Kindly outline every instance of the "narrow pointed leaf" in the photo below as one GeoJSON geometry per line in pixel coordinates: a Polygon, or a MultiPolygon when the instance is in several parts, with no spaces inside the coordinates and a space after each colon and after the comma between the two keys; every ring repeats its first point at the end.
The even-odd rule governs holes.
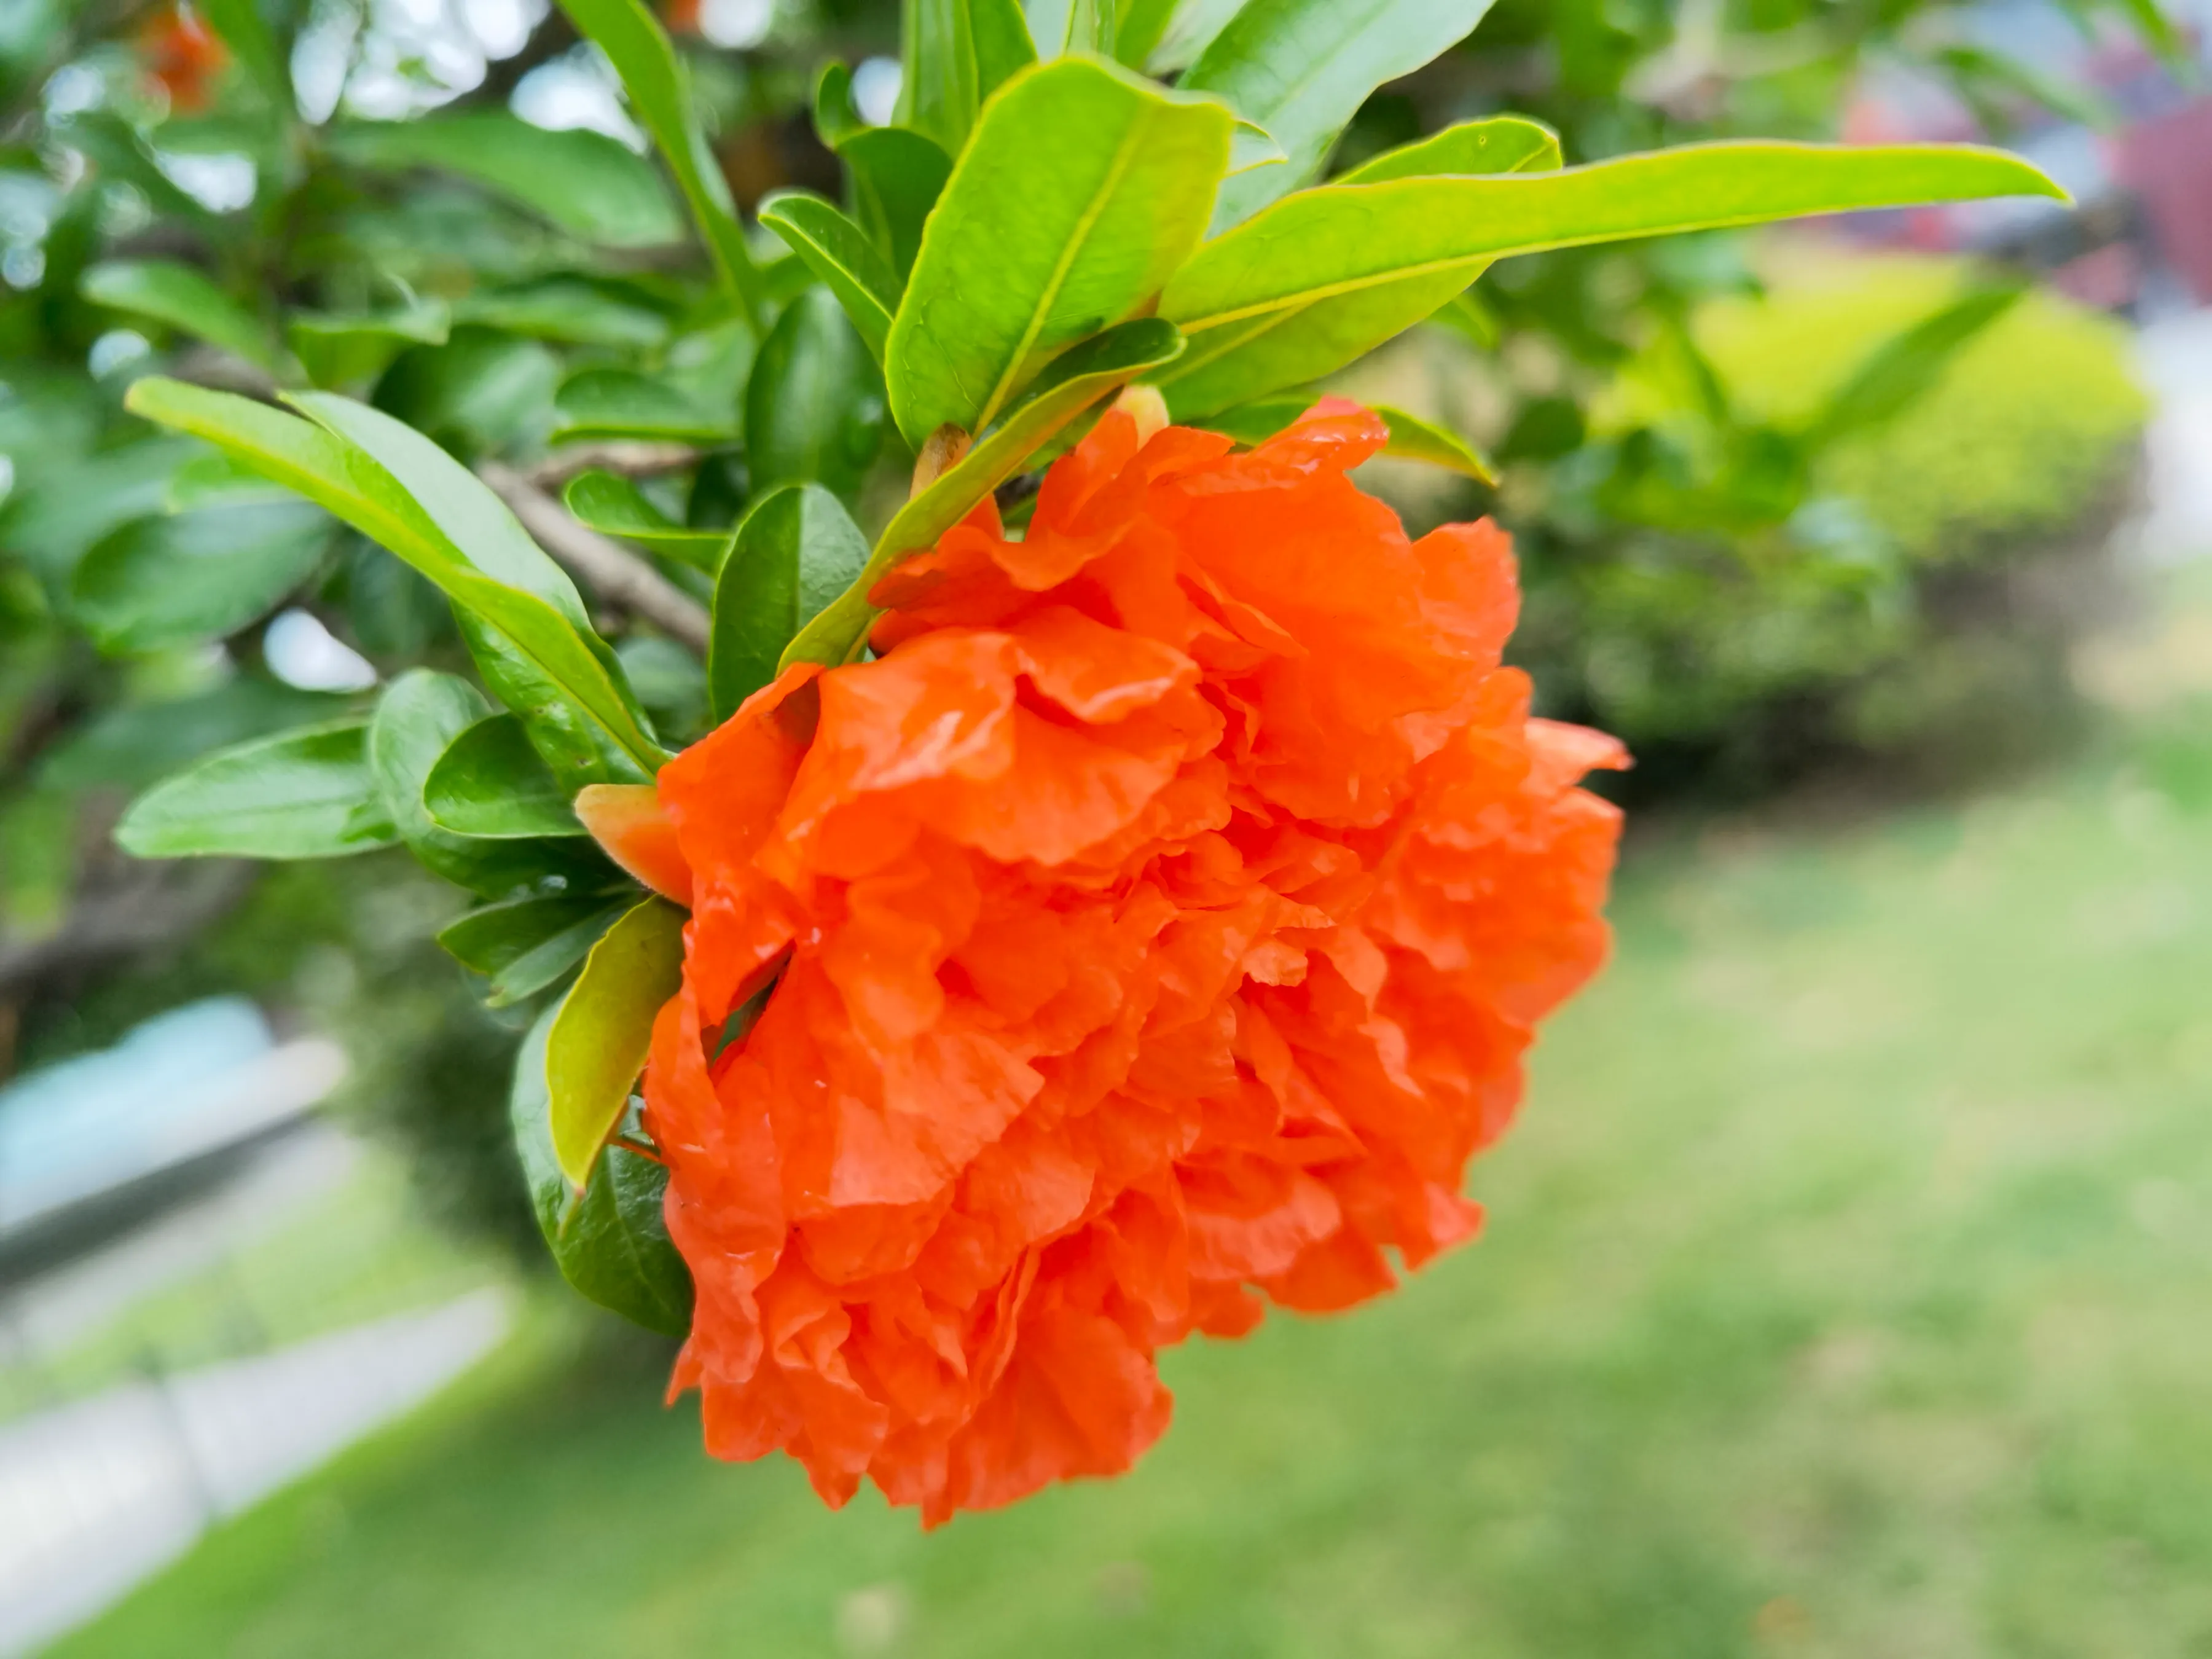
{"type": "Polygon", "coordinates": [[[817,485],[787,486],[760,500],[738,527],[717,582],[708,667],[711,709],[716,722],[726,720],[751,694],[775,678],[782,653],[799,629],[845,592],[866,565],[870,550],[866,538],[837,498],[817,485]]]}
{"type": "Polygon", "coordinates": [[[384,313],[359,314],[295,313],[287,319],[287,333],[293,352],[313,384],[326,387],[363,385],[381,374],[403,350],[416,345],[445,343],[450,332],[451,313],[442,301],[428,301],[407,308],[384,313]]]}
{"type": "Polygon", "coordinates": [[[198,270],[171,261],[107,261],[87,269],[79,280],[79,292],[93,303],[149,319],[193,336],[276,374],[283,362],[268,329],[198,270]]]}
{"type": "Polygon", "coordinates": [[[1457,124],[1426,138],[1383,152],[1333,180],[1340,185],[1379,183],[1398,179],[1449,174],[1490,176],[1516,173],[1552,172],[1562,167],[1563,156],[1558,135],[1542,124],[1517,116],[1482,118],[1457,124]]]}
{"type": "Polygon", "coordinates": [[[564,505],[578,521],[603,534],[636,542],[710,574],[716,568],[731,533],[726,529],[696,529],[679,524],[657,507],[632,479],[592,469],[573,477],[564,489],[564,505]]]}
{"type": "Polygon", "coordinates": [[[1375,88],[1422,67],[1471,32],[1487,11],[1492,0],[1251,0],[1219,33],[1178,83],[1184,90],[1219,94],[1239,113],[1266,129],[1289,155],[1289,165],[1243,173],[1224,184],[1213,225],[1218,231],[1237,224],[1317,173],[1336,137],[1375,88]]]}
{"type": "Polygon", "coordinates": [[[509,1112],[520,1160],[540,1229],[565,1279],[585,1297],[647,1328],[677,1338],[688,1334],[694,1294],[689,1269],[667,1236],[665,1218],[665,1170],[660,1165],[618,1146],[609,1148],[596,1164],[582,1193],[571,1187],[560,1165],[551,1134],[551,1096],[546,1082],[549,1037],[559,1012],[548,1008],[525,1039],[519,1054],[509,1112]]]}
{"type": "Polygon", "coordinates": [[[1114,54],[1121,63],[1136,70],[1143,70],[1165,36],[1177,9],[1176,0],[1121,0],[1114,54]]]}
{"type": "Polygon", "coordinates": [[[952,155],[960,152],[974,126],[981,100],[969,0],[902,0],[902,80],[896,118],[898,125],[921,132],[952,155]]]}
{"type": "Polygon", "coordinates": [[[794,190],[776,192],[761,203],[760,222],[774,230],[837,299],[872,356],[881,363],[890,328],[905,285],[886,256],[861,228],[833,204],[810,192],[794,190]]]}
{"type": "Polygon", "coordinates": [[[782,666],[799,660],[842,663],[858,647],[876,613],[866,596],[876,582],[903,558],[933,544],[993,491],[1030,464],[1042,447],[1092,405],[1145,373],[1172,360],[1183,344],[1174,327],[1155,318],[1123,324],[1064,354],[1042,374],[1028,397],[958,463],[907,503],[885,527],[862,574],[832,604],[805,627],[783,653],[782,666]]]}
{"type": "Polygon", "coordinates": [[[367,723],[353,720],[252,741],[213,754],[142,793],[125,811],[114,833],[123,849],[142,859],[212,855],[287,860],[345,856],[395,844],[398,834],[377,798],[368,760],[367,723]]]}
{"type": "Polygon", "coordinates": [[[514,574],[556,594],[556,600],[488,573],[457,544],[434,517],[363,450],[304,419],[245,398],[149,376],[132,385],[125,405],[142,416],[211,441],[243,463],[321,506],[404,560],[444,591],[487,640],[538,678],[532,693],[574,721],[592,772],[606,780],[647,778],[665,757],[638,718],[620,680],[588,642],[597,639],[571,619],[556,587],[523,560],[514,574]]]}
{"type": "Polygon", "coordinates": [[[830,292],[817,286],[787,306],[763,345],[750,377],[746,394],[746,460],[756,491],[790,483],[817,482],[848,499],[857,491],[880,446],[885,416],[880,369],[830,292]]]}
{"type": "Polygon", "coordinates": [[[515,716],[494,714],[479,702],[477,715],[445,736],[445,743],[417,784],[417,795],[427,820],[456,836],[477,840],[585,837],[586,831],[573,811],[570,799],[531,744],[522,721],[515,716]]]}
{"type": "Polygon", "coordinates": [[[1126,316],[1157,291],[1198,245],[1213,190],[1227,163],[1231,118],[1219,105],[1168,93],[1103,63],[1072,57],[1022,73],[992,100],[929,222],[918,261],[890,332],[885,363],[892,410],[909,443],[918,447],[942,424],[975,433],[988,427],[1054,354],[1126,316]]]}
{"type": "Polygon", "coordinates": [[[561,1171],[574,1187],[584,1186],[605,1143],[619,1122],[647,1056],[654,1017],[681,985],[685,913],[675,905],[657,897],[647,899],[626,913],[594,946],[551,1027],[545,1051],[545,1074],[550,1095],[550,1134],[561,1171]]]}
{"type": "Polygon", "coordinates": [[[1881,426],[1903,412],[1928,392],[1962,349],[2013,308],[2028,290],[2017,282],[1990,284],[1970,292],[1882,343],[1834,395],[1808,433],[1808,442],[1817,450],[1852,434],[1881,426]]]}
{"type": "Polygon", "coordinates": [[[514,202],[581,240],[605,247],[658,247],[682,240],[684,225],[665,185],[651,163],[611,137],[582,128],[549,131],[500,110],[435,113],[404,121],[342,123],[326,137],[332,155],[364,169],[395,172],[420,167],[454,173],[514,202]]]}
{"type": "Polygon", "coordinates": [[[1073,52],[1089,53],[1108,58],[1116,58],[1119,32],[1119,9],[1115,0],[1027,0],[1027,26],[1039,58],[1048,60],[1073,52]]]}
{"type": "Polygon", "coordinates": [[[438,943],[461,964],[489,980],[485,1001],[492,1007],[510,1006],[552,984],[583,960],[593,945],[630,905],[627,897],[611,904],[603,894],[518,898],[473,910],[438,933],[438,943]]]}
{"type": "Polygon", "coordinates": [[[708,247],[723,283],[757,325],[763,301],[759,272],[751,258],[726,181],[709,146],[692,99],[686,74],[665,32],[642,0],[561,0],[562,8],[579,30],[603,51],[622,80],[633,113],[651,137],[675,178],[708,247]]]}
{"type": "Polygon", "coordinates": [[[2036,167],[2004,153],[1966,146],[1849,147],[1760,143],[1696,145],[1552,173],[1489,177],[1438,176],[1324,187],[1301,193],[1205,247],[1178,271],[1162,298],[1161,313],[1193,335],[1295,306],[1424,274],[1467,270],[1499,258],[1564,246],[1755,223],[1787,217],[2014,194],[2063,196],[2036,167]]]}

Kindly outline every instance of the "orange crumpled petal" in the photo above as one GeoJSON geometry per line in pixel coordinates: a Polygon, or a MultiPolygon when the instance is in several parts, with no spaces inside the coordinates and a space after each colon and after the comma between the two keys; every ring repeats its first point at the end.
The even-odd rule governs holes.
{"type": "Polygon", "coordinates": [[[1346,476],[1386,439],[1373,414],[1334,399],[1248,454],[1212,435],[1171,427],[1148,440],[1117,410],[1050,472],[1026,538],[1008,542],[987,507],[878,586],[877,660],[829,670],[797,666],[660,773],[659,798],[691,878],[684,988],[660,1014],[647,1080],[647,1122],[670,1166],[668,1224],[697,1282],[697,1315],[672,1386],[700,1389],[708,1449],[727,1458],[788,1450],[834,1505],[868,1479],[933,1524],[1073,1476],[1121,1472],[1164,1431],[1170,1405],[1153,1356],[1195,1330],[1236,1335],[1277,1304],[1340,1310],[1392,1286],[1395,1273],[1474,1234],[1480,1212],[1459,1194],[1466,1165],[1511,1119],[1534,1024],[1600,965],[1618,813],[1576,786],[1588,769],[1626,764],[1612,738],[1529,717],[1527,681],[1498,662],[1517,607],[1510,543],[1492,525],[1449,526],[1417,542],[1346,476]],[[756,1024],[726,1043],[732,1015],[773,984],[756,1024]]]}

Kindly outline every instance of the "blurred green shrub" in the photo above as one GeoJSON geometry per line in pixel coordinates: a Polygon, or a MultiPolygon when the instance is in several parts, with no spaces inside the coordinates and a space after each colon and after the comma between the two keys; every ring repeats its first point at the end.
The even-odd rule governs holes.
{"type": "Polygon", "coordinates": [[[1852,757],[1879,756],[1893,773],[1947,775],[2031,758],[2077,725],[2064,671],[2067,639],[2109,608],[2113,580],[2100,556],[2129,482],[2147,404],[2130,371],[2124,330],[2058,296],[1984,285],[1957,261],[1826,258],[1784,270],[1768,295],[1712,299],[1656,334],[1592,406],[1588,441],[1547,462],[1518,501],[1529,609],[1516,653],[1536,674],[1548,706],[1618,732],[1639,750],[1635,795],[1754,793],[1852,757]]]}

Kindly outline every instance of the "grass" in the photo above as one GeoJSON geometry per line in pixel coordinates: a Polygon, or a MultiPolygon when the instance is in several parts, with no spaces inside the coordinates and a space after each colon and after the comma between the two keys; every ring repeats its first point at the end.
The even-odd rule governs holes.
{"type": "Polygon", "coordinates": [[[2212,710],[2198,706],[2141,735],[2129,754],[1996,799],[1793,836],[1717,831],[1645,851],[1621,887],[1617,964],[1546,1036],[1525,1120],[1472,1183],[1492,1209],[1488,1236],[1374,1307],[1335,1320],[1274,1319],[1244,1343],[1195,1345],[1169,1358],[1177,1422],[1139,1471],[925,1534],[872,1498],[826,1515],[789,1464],[717,1468],[700,1455],[690,1409],[658,1410],[656,1359],[580,1338],[574,1316],[543,1314],[507,1355],[425,1413],[228,1528],[59,1652],[76,1659],[842,1654],[1723,1659],[1729,1656],[2179,1656],[2212,1653],[2212,710]]]}

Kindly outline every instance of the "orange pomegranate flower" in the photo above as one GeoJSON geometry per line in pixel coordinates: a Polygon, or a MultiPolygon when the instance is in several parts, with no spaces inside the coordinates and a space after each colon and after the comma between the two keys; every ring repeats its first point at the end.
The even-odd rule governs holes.
{"type": "Polygon", "coordinates": [[[1125,1471],[1169,1421],[1155,1352],[1194,1332],[1243,1334],[1263,1309],[1342,1310],[1391,1285],[1477,1228],[1462,1172],[1512,1117],[1533,1025],[1600,965],[1617,812],[1576,785],[1589,769],[1626,763],[1612,738],[1529,717],[1527,681],[1498,661],[1517,608],[1510,543],[1486,521],[1408,540],[1392,513],[1346,477],[1387,436],[1372,413],[1334,400],[1247,454],[1212,434],[1171,427],[1149,437],[1119,408],[1049,474],[1026,538],[1007,540],[990,505],[878,586],[877,659],[827,671],[797,665],[660,774],[658,797],[688,868],[692,912],[683,989],[659,1015],[647,1081],[647,1122],[671,1169],[667,1223],[697,1282],[696,1315],[672,1389],[699,1389],[708,1449],[727,1459],[788,1450],[833,1505],[869,1479],[933,1524],[1070,1477],[1125,1471]]]}
{"type": "Polygon", "coordinates": [[[151,78],[163,88],[174,111],[189,113],[204,110],[210,101],[211,85],[230,59],[226,47],[187,5],[172,4],[159,10],[142,27],[138,40],[140,58],[151,78]]]}

